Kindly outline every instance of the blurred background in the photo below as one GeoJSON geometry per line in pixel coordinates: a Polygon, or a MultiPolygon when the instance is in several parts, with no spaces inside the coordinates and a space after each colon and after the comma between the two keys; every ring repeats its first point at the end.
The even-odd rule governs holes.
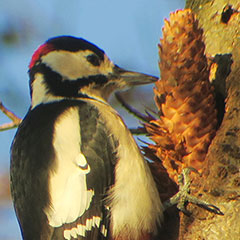
{"type": "MultiPolygon", "coordinates": [[[[164,18],[168,18],[170,12],[180,8],[184,8],[185,0],[173,0],[169,1],[159,0],[123,0],[119,1],[113,0],[73,0],[69,1],[63,0],[20,0],[1,0],[0,5],[0,100],[11,110],[21,118],[26,114],[30,104],[28,81],[28,64],[35,49],[49,38],[58,35],[72,35],[84,38],[94,43],[105,51],[112,61],[120,66],[129,70],[137,71],[159,76],[158,61],[158,50],[157,45],[161,36],[161,30],[164,18]]],[[[9,156],[10,144],[17,129],[0,132],[0,240],[16,240],[21,239],[20,232],[12,205],[9,189],[9,156]]],[[[142,112],[146,108],[154,109],[152,86],[148,86],[126,91],[123,95],[126,101],[142,112]]],[[[130,127],[136,127],[140,121],[132,117],[117,103],[116,99],[112,96],[111,103],[120,113],[130,127]]],[[[0,113],[0,125],[10,121],[4,114],[0,113]]]]}

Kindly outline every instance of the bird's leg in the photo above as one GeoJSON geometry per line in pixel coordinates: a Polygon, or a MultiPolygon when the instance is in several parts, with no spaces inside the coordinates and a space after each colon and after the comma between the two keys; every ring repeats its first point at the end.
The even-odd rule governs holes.
{"type": "Polygon", "coordinates": [[[193,168],[187,168],[183,169],[182,174],[178,176],[179,186],[179,192],[175,194],[175,195],[165,202],[163,203],[164,209],[165,210],[170,207],[177,204],[177,208],[185,214],[189,216],[191,214],[186,208],[187,203],[192,203],[201,207],[207,210],[216,214],[223,215],[223,214],[219,208],[214,205],[208,203],[208,202],[201,200],[196,197],[192,196],[190,193],[190,188],[191,180],[189,176],[189,175],[191,171],[198,172],[193,168]]]}

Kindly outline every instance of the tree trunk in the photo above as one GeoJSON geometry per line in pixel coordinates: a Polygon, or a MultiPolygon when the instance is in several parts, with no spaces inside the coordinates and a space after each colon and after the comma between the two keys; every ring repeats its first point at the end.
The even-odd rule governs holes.
{"type": "Polygon", "coordinates": [[[193,213],[192,217],[181,216],[179,235],[179,239],[186,239],[209,240],[213,239],[222,240],[235,240],[240,239],[240,4],[239,0],[186,0],[186,8],[191,8],[196,14],[199,21],[199,25],[203,27],[206,47],[206,54],[212,63],[211,77],[216,90],[216,95],[220,101],[217,102],[219,110],[219,116],[223,118],[216,135],[211,144],[207,155],[208,163],[203,172],[202,176],[197,179],[193,182],[194,189],[193,194],[197,196],[203,195],[205,200],[219,207],[225,216],[216,215],[194,206],[190,206],[190,209],[193,213]],[[225,105],[221,104],[221,99],[225,99],[225,105]]]}

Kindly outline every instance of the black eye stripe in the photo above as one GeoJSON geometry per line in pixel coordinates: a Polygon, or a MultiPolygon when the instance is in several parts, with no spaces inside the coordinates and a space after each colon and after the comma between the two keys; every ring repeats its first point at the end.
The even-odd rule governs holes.
{"type": "Polygon", "coordinates": [[[92,55],[88,55],[86,58],[88,62],[89,61],[92,65],[96,66],[100,66],[101,61],[99,57],[95,54],[90,54],[92,55]]]}
{"type": "Polygon", "coordinates": [[[60,74],[54,71],[49,67],[44,64],[39,64],[41,65],[36,65],[29,70],[30,78],[30,84],[32,85],[34,81],[36,72],[37,73],[41,73],[45,76],[44,79],[45,83],[46,81],[47,90],[51,93],[56,96],[75,97],[82,96],[82,94],[78,92],[82,88],[91,84],[95,84],[93,85],[98,88],[104,85],[108,82],[108,80],[106,76],[100,74],[96,75],[92,75],[88,77],[85,77],[72,80],[67,80],[69,79],[64,80],[60,74]]]}

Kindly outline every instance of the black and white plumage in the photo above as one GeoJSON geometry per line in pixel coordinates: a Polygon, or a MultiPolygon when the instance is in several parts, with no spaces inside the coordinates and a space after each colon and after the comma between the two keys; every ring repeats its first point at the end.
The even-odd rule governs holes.
{"type": "Polygon", "coordinates": [[[151,83],[157,78],[147,75],[123,70],[112,63],[101,49],[82,39],[66,36],[51,39],[39,47],[32,57],[29,72],[30,78],[31,106],[17,132],[11,148],[11,188],[15,209],[24,240],[43,240],[56,239],[60,240],[79,239],[89,239],[93,240],[106,239],[143,239],[150,234],[154,233],[162,217],[162,205],[150,171],[141,154],[132,136],[119,115],[107,102],[108,97],[113,91],[136,85],[151,83]]]}

